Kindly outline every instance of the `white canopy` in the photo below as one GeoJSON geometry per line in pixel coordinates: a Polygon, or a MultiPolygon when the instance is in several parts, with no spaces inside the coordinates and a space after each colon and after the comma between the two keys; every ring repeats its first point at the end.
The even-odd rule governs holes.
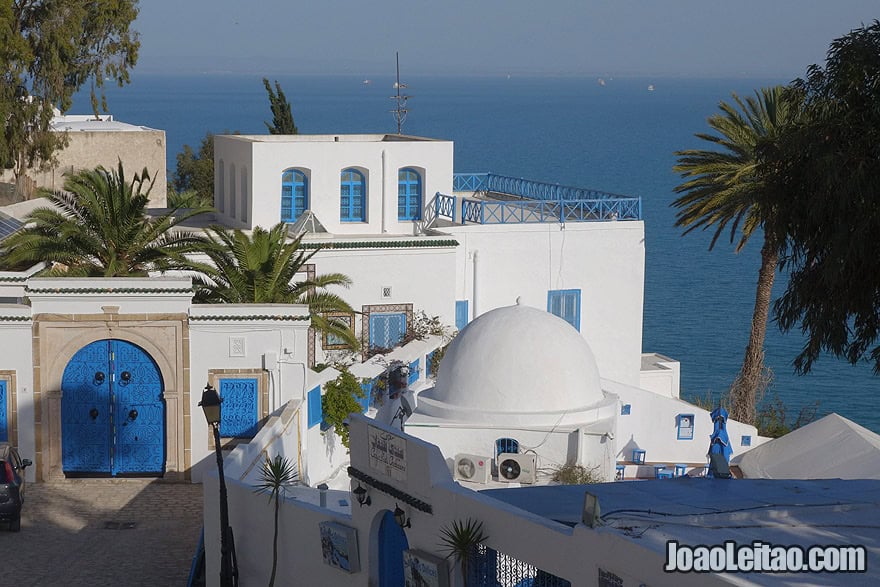
{"type": "Polygon", "coordinates": [[[786,479],[880,479],[880,435],[873,432],[833,412],[828,416],[755,448],[734,459],[733,464],[738,465],[745,478],[786,479]]]}

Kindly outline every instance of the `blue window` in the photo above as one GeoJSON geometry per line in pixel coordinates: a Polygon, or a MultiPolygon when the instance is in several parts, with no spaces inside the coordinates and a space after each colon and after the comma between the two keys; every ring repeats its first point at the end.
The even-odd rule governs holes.
{"type": "Polygon", "coordinates": [[[369,339],[370,347],[384,348],[389,349],[396,347],[402,340],[406,331],[406,313],[383,313],[379,314],[375,313],[370,314],[369,326],[370,330],[369,335],[369,339]]]}
{"type": "Polygon", "coordinates": [[[365,192],[366,192],[364,175],[361,172],[354,169],[344,169],[341,174],[341,181],[340,220],[347,222],[361,222],[365,221],[365,192]]]}
{"type": "Polygon", "coordinates": [[[0,381],[0,442],[8,441],[7,405],[7,381],[0,381]]]}
{"type": "Polygon", "coordinates": [[[620,414],[623,415],[630,415],[631,413],[631,404],[622,404],[620,414]]]}
{"type": "Polygon", "coordinates": [[[519,448],[518,441],[512,438],[500,438],[496,440],[496,456],[502,454],[507,453],[511,453],[515,454],[519,452],[519,448]]]}
{"type": "Polygon", "coordinates": [[[371,380],[365,383],[361,383],[360,387],[365,397],[357,398],[358,403],[360,404],[363,412],[367,411],[369,407],[371,399],[371,395],[373,386],[373,381],[371,380]]]}
{"type": "Polygon", "coordinates": [[[307,392],[308,428],[311,428],[321,423],[323,418],[321,392],[320,385],[307,392]]]}
{"type": "Polygon", "coordinates": [[[301,171],[297,169],[287,169],[282,174],[281,222],[295,222],[299,217],[309,206],[308,180],[305,174],[301,171]]]}
{"type": "Polygon", "coordinates": [[[469,304],[468,300],[457,300],[455,303],[455,325],[458,330],[462,330],[469,322],[469,304]]]}
{"type": "Polygon", "coordinates": [[[547,306],[547,311],[563,319],[579,331],[580,327],[581,289],[569,289],[567,290],[554,290],[548,291],[547,306]]]}
{"type": "Polygon", "coordinates": [[[749,435],[742,435],[741,438],[741,446],[751,446],[751,436],[749,435]]]}
{"type": "Polygon", "coordinates": [[[219,379],[219,394],[222,399],[220,430],[220,436],[228,438],[251,438],[257,433],[259,416],[258,405],[259,391],[258,380],[254,378],[243,379],[233,378],[219,379]]]}
{"type": "Polygon", "coordinates": [[[422,207],[422,185],[420,173],[410,168],[404,168],[399,170],[398,185],[398,220],[420,220],[422,207]]]}
{"type": "Polygon", "coordinates": [[[694,414],[679,414],[677,417],[677,440],[693,440],[694,436],[694,414]]]}
{"type": "Polygon", "coordinates": [[[413,384],[419,379],[420,361],[421,360],[417,359],[409,364],[409,369],[408,384],[413,384]]]}
{"type": "Polygon", "coordinates": [[[435,376],[435,370],[431,367],[433,367],[434,357],[438,349],[435,349],[427,354],[425,358],[426,376],[430,378],[435,376]]]}

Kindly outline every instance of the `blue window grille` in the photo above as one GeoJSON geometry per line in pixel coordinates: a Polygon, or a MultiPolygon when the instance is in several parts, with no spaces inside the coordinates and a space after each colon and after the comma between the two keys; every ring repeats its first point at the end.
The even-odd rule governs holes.
{"type": "Polygon", "coordinates": [[[420,365],[420,361],[421,360],[417,359],[409,364],[409,369],[408,384],[410,385],[414,383],[419,379],[420,365]]]}
{"type": "Polygon", "coordinates": [[[371,313],[369,323],[369,339],[370,347],[389,349],[396,347],[402,340],[406,331],[406,313],[371,313]]]}
{"type": "Polygon", "coordinates": [[[620,414],[623,415],[630,415],[631,413],[631,404],[622,404],[620,414]]]}
{"type": "Polygon", "coordinates": [[[258,409],[259,391],[258,379],[254,378],[226,378],[219,381],[219,394],[222,400],[220,435],[227,438],[252,438],[258,430],[259,413],[258,409]]]}
{"type": "Polygon", "coordinates": [[[322,422],[323,417],[321,391],[320,386],[317,386],[308,392],[307,397],[307,421],[308,428],[312,428],[322,422]]]}
{"type": "Polygon", "coordinates": [[[295,169],[287,169],[282,174],[281,222],[295,222],[299,217],[309,206],[308,180],[306,176],[302,171],[295,169]]]}
{"type": "Polygon", "coordinates": [[[566,290],[552,290],[548,291],[547,304],[547,311],[563,319],[579,331],[580,325],[581,289],[568,289],[566,290]]]}
{"type": "Polygon", "coordinates": [[[742,435],[741,440],[741,446],[751,446],[751,436],[749,435],[742,435]]]}
{"type": "Polygon", "coordinates": [[[9,441],[8,434],[7,407],[7,381],[0,381],[0,441],[9,441]]]}
{"type": "Polygon", "coordinates": [[[461,330],[469,323],[469,300],[457,300],[455,303],[455,321],[456,329],[461,330]]]}
{"type": "Polygon", "coordinates": [[[346,222],[361,222],[365,221],[365,192],[366,192],[364,175],[361,172],[354,169],[346,169],[341,172],[340,220],[346,222]]]}
{"type": "Polygon", "coordinates": [[[512,438],[500,438],[496,440],[496,456],[502,454],[507,453],[511,453],[515,454],[519,452],[519,445],[517,440],[512,438]]]}
{"type": "Polygon", "coordinates": [[[421,177],[419,173],[413,169],[407,168],[399,169],[398,186],[398,220],[420,220],[422,207],[422,186],[421,177]]]}
{"type": "Polygon", "coordinates": [[[679,414],[677,417],[677,440],[693,440],[694,436],[694,414],[679,414]]]}

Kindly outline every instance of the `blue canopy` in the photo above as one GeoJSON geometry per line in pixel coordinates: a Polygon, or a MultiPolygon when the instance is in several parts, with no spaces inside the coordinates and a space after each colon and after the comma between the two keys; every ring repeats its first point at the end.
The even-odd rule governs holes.
{"type": "Polygon", "coordinates": [[[713,432],[710,438],[710,445],[708,454],[723,454],[725,458],[728,462],[733,451],[730,442],[726,427],[728,412],[723,408],[719,407],[712,411],[710,415],[713,422],[713,432]]]}

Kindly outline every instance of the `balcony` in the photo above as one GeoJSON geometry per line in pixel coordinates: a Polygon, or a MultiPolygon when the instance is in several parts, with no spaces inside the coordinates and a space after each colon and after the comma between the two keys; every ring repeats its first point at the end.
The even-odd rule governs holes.
{"type": "Polygon", "coordinates": [[[520,224],[527,223],[616,221],[641,220],[641,199],[581,188],[551,184],[487,173],[474,174],[453,174],[453,195],[437,193],[434,202],[434,212],[437,218],[461,224],[520,224]]]}

